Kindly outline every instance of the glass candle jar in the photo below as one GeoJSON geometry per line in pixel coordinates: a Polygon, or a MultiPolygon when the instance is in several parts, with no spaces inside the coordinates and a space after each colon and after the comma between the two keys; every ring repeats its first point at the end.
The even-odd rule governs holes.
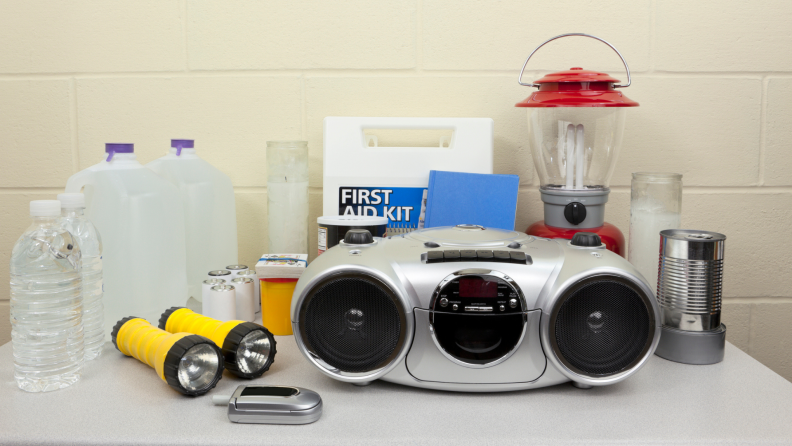
{"type": "Polygon", "coordinates": [[[308,147],[306,141],[267,141],[267,155],[268,177],[267,181],[269,245],[267,252],[282,254],[308,254],[308,147]]]}
{"type": "Polygon", "coordinates": [[[682,174],[668,173],[637,172],[632,174],[631,191],[631,211],[628,254],[628,259],[646,279],[657,293],[660,244],[660,231],[668,229],[679,229],[681,222],[682,184],[682,174]]]}

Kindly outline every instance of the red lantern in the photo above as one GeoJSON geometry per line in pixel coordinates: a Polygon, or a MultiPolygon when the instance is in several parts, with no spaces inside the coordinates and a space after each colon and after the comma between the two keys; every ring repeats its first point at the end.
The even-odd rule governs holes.
{"type": "Polygon", "coordinates": [[[571,239],[576,232],[592,232],[598,234],[609,250],[624,256],[624,236],[618,228],[604,221],[605,206],[610,191],[609,184],[621,145],[627,108],[640,105],[616,89],[630,86],[631,80],[630,73],[626,62],[617,49],[604,40],[587,34],[574,33],[557,36],[544,42],[531,53],[523,65],[518,81],[521,85],[539,88],[516,106],[528,108],[529,143],[540,182],[540,192],[544,207],[544,220],[534,223],[525,232],[540,237],[571,239]],[[522,77],[528,62],[536,51],[549,42],[566,36],[582,36],[594,38],[606,44],[619,55],[627,71],[627,84],[621,84],[609,74],[576,68],[549,74],[532,83],[523,83],[522,77]]]}

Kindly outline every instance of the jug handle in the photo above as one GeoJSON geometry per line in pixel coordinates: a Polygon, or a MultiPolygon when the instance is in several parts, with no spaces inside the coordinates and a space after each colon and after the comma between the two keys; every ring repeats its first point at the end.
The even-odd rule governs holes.
{"type": "Polygon", "coordinates": [[[88,169],[85,169],[71,176],[67,181],[65,192],[70,193],[76,193],[83,192],[85,195],[85,201],[86,208],[90,207],[89,201],[92,195],[84,192],[82,188],[86,187],[87,188],[93,186],[93,178],[94,172],[88,169]]]}

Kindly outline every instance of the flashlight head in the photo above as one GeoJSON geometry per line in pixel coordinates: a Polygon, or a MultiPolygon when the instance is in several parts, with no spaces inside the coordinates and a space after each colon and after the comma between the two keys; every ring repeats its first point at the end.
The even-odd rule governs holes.
{"type": "Polygon", "coordinates": [[[223,342],[222,350],[226,360],[226,368],[237,376],[250,379],[259,377],[268,370],[273,363],[276,352],[276,342],[273,335],[264,327],[254,323],[244,322],[239,324],[230,331],[223,342]]]}
{"type": "Polygon", "coordinates": [[[177,341],[170,349],[165,357],[164,372],[166,382],[177,390],[187,395],[203,395],[216,386],[217,382],[221,379],[224,368],[224,359],[220,349],[210,340],[200,335],[188,335],[177,341]]]}
{"type": "Polygon", "coordinates": [[[125,355],[131,356],[155,368],[160,375],[171,387],[184,394],[194,396],[203,395],[216,386],[217,382],[221,379],[225,363],[221,349],[211,340],[203,336],[186,333],[171,334],[153,326],[141,318],[127,317],[119,321],[112,330],[111,337],[114,346],[125,355]]]}
{"type": "Polygon", "coordinates": [[[164,312],[159,321],[159,328],[171,332],[187,332],[199,334],[210,338],[220,347],[225,360],[225,368],[239,377],[250,379],[259,377],[268,370],[274,361],[276,350],[276,342],[274,336],[264,327],[255,323],[240,321],[220,321],[198,314],[187,308],[181,307],[172,307],[164,312]]]}

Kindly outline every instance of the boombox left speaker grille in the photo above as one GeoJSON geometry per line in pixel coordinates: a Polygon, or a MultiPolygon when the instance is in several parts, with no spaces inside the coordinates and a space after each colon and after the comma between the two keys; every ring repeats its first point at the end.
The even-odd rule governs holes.
{"type": "Polygon", "coordinates": [[[606,377],[630,369],[647,354],[655,334],[655,315],[649,300],[635,285],[624,279],[616,276],[596,276],[579,282],[560,298],[551,316],[551,337],[554,350],[559,359],[574,372],[591,377],[606,377]]]}
{"type": "Polygon", "coordinates": [[[326,279],[315,286],[301,306],[300,323],[301,336],[309,350],[326,363],[342,372],[355,373],[364,373],[384,367],[397,355],[404,343],[406,323],[404,310],[393,292],[381,281],[365,274],[344,274],[326,279]]]}

